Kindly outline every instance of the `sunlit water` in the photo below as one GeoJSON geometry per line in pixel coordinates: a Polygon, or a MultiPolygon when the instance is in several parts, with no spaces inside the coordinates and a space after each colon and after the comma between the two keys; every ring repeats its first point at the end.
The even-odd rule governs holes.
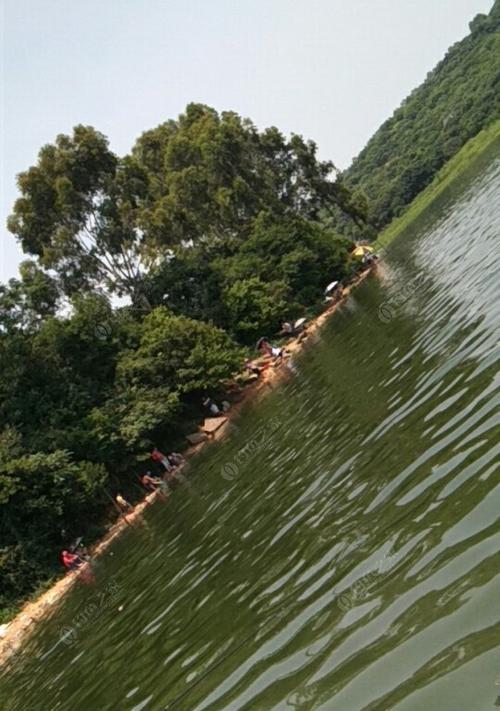
{"type": "Polygon", "coordinates": [[[229,441],[212,447],[191,466],[187,485],[177,490],[168,504],[158,504],[146,515],[146,526],[129,530],[97,564],[95,586],[80,586],[38,631],[1,681],[0,707],[7,711],[89,711],[158,709],[299,709],[430,711],[486,710],[500,704],[500,543],[499,406],[500,269],[498,209],[499,162],[482,167],[467,188],[448,196],[388,250],[381,273],[358,288],[321,333],[321,338],[296,361],[288,382],[240,417],[229,441]]]}

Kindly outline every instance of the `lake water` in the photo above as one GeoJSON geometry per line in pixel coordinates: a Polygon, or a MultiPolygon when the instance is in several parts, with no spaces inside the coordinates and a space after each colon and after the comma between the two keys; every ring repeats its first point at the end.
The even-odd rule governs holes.
{"type": "Polygon", "coordinates": [[[490,710],[500,705],[500,439],[498,362],[500,330],[499,203],[500,161],[484,163],[453,188],[388,249],[379,275],[361,284],[322,331],[319,339],[294,362],[287,383],[241,415],[229,440],[206,450],[190,468],[187,485],[148,512],[143,526],[129,530],[97,563],[95,585],[79,586],[37,632],[0,681],[0,707],[5,711],[91,711],[288,709],[433,711],[490,710]]]}

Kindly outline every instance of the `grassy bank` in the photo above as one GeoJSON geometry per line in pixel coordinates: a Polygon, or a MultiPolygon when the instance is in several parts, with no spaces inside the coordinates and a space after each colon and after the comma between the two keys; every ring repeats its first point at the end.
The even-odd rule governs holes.
{"type": "Polygon", "coordinates": [[[482,131],[466,143],[458,153],[443,166],[430,185],[417,196],[402,215],[395,219],[391,223],[379,236],[375,244],[377,250],[386,246],[392,241],[435,200],[477,159],[487,152],[495,147],[500,148],[500,119],[482,131]]]}

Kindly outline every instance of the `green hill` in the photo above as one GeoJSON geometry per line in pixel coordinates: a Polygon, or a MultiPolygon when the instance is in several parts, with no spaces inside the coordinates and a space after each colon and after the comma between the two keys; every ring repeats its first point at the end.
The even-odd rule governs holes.
{"type": "MultiPolygon", "coordinates": [[[[369,198],[369,219],[378,230],[386,225],[395,217],[401,214],[414,197],[430,183],[437,172],[468,140],[499,117],[500,77],[500,0],[496,0],[488,15],[477,15],[470,23],[470,34],[450,48],[444,58],[427,76],[426,80],[408,96],[390,118],[383,123],[343,176],[346,186],[369,198]]],[[[346,232],[347,221],[339,215],[337,225],[340,230],[346,232]]]]}

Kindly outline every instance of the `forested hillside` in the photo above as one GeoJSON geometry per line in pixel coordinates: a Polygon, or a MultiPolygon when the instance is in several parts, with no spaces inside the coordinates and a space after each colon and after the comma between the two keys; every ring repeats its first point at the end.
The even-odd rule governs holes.
{"type": "MultiPolygon", "coordinates": [[[[395,112],[377,131],[344,175],[346,185],[358,193],[358,199],[366,196],[369,206],[368,218],[377,229],[387,225],[394,216],[398,216],[419,192],[430,183],[436,173],[467,141],[500,115],[500,0],[496,1],[489,15],[477,15],[470,24],[470,34],[450,48],[444,59],[429,73],[424,83],[413,91],[395,112]]],[[[341,218],[336,223],[338,228],[347,227],[345,220],[341,218]]]]}

